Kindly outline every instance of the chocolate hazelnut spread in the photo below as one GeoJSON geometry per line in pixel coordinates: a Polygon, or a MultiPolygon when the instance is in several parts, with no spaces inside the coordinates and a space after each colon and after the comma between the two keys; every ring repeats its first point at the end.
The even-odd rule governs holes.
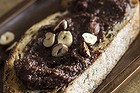
{"type": "Polygon", "coordinates": [[[56,35],[56,39],[55,40],[54,45],[58,43],[57,38],[63,27],[60,29],[56,29],[56,31],[54,31],[55,26],[53,25],[47,25],[40,28],[36,36],[36,38],[31,40],[29,44],[27,44],[23,59],[20,59],[16,61],[14,65],[17,76],[19,79],[27,89],[35,90],[40,89],[40,90],[45,89],[52,90],[63,86],[66,85],[73,80],[92,64],[100,54],[99,50],[94,51],[94,47],[99,45],[98,44],[100,39],[103,40],[105,35],[106,34],[108,30],[112,29],[115,24],[119,22],[124,18],[127,5],[129,4],[128,0],[75,0],[70,3],[70,5],[68,9],[69,13],[59,18],[61,22],[64,18],[67,22],[67,27],[64,31],[70,31],[72,35],[73,39],[73,41],[67,52],[63,56],[57,57],[52,56],[51,54],[53,46],[49,47],[45,47],[43,44],[43,40],[45,39],[45,35],[47,32],[51,32],[55,34],[56,35]],[[98,38],[98,40],[95,45],[91,45],[85,44],[83,39],[82,36],[83,33],[90,33],[95,34],[98,38]],[[82,50],[84,51],[82,54],[82,50]]]}

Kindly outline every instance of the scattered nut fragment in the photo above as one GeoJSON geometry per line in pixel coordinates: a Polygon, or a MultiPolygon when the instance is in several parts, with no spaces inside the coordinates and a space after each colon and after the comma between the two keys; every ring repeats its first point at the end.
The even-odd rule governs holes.
{"type": "Polygon", "coordinates": [[[73,39],[72,35],[70,31],[61,31],[58,36],[58,43],[61,43],[67,45],[69,47],[70,47],[73,41],[73,39]]]}
{"type": "Polygon", "coordinates": [[[80,53],[84,56],[90,58],[91,57],[89,49],[86,43],[84,41],[80,46],[80,53]]]}
{"type": "Polygon", "coordinates": [[[82,36],[85,42],[91,45],[94,45],[95,44],[97,40],[97,36],[94,35],[89,33],[83,33],[83,35],[82,36]]]}
{"type": "Polygon", "coordinates": [[[8,51],[12,49],[16,46],[17,42],[14,42],[11,46],[6,49],[6,51],[8,51]]]}
{"type": "Polygon", "coordinates": [[[43,42],[43,45],[46,47],[50,47],[54,44],[55,40],[55,34],[54,34],[50,32],[48,32],[47,34],[46,32],[45,38],[43,42]]]}
{"type": "Polygon", "coordinates": [[[68,26],[68,24],[66,20],[62,20],[54,29],[54,31],[58,29],[61,30],[66,30],[68,26]]]}
{"type": "Polygon", "coordinates": [[[0,38],[0,44],[2,45],[6,45],[10,43],[15,39],[15,35],[11,32],[5,32],[0,38]]]}
{"type": "Polygon", "coordinates": [[[100,27],[99,23],[98,23],[94,20],[96,19],[92,20],[89,24],[88,30],[92,33],[94,33],[96,36],[100,31],[100,27]]]}
{"type": "Polygon", "coordinates": [[[68,47],[65,45],[61,43],[59,44],[58,44],[52,48],[52,56],[57,57],[63,56],[64,54],[68,52],[68,47]]]}
{"type": "Polygon", "coordinates": [[[137,0],[131,0],[131,3],[135,5],[136,3],[137,5],[139,1],[137,0]]]}

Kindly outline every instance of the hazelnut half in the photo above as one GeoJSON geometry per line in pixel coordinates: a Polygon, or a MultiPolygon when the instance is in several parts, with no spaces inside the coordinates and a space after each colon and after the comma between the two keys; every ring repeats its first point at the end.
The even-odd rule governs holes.
{"type": "Polygon", "coordinates": [[[83,33],[83,35],[82,36],[85,42],[90,45],[94,45],[97,41],[97,36],[94,35],[90,33],[83,33]]]}
{"type": "Polygon", "coordinates": [[[51,33],[52,32],[47,32],[45,36],[45,38],[43,42],[43,45],[46,47],[50,47],[54,44],[55,40],[55,34],[51,33]]]}
{"type": "Polygon", "coordinates": [[[73,41],[73,39],[72,35],[70,31],[61,31],[58,36],[58,43],[61,43],[67,45],[69,47],[70,47],[73,41]]]}
{"type": "Polygon", "coordinates": [[[68,26],[68,24],[66,20],[62,20],[54,29],[54,31],[58,29],[61,30],[66,30],[68,26]]]}
{"type": "Polygon", "coordinates": [[[90,58],[91,56],[89,49],[86,43],[84,41],[80,46],[80,51],[81,55],[86,56],[84,57],[90,58]]]}
{"type": "Polygon", "coordinates": [[[1,46],[2,45],[6,45],[10,43],[15,39],[15,35],[11,32],[5,32],[2,36],[1,34],[0,41],[1,46]]]}
{"type": "Polygon", "coordinates": [[[68,52],[68,47],[65,45],[61,43],[56,45],[52,48],[52,56],[57,57],[63,56],[64,54],[68,52]]]}

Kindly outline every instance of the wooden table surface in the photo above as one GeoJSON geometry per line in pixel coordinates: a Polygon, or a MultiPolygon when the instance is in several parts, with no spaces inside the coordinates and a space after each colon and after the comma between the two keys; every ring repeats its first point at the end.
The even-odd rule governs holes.
{"type": "MultiPolygon", "coordinates": [[[[119,91],[119,93],[140,93],[140,72],[136,77],[131,80],[124,88],[119,91]]],[[[0,0],[0,17],[5,13],[9,11],[10,9],[20,2],[24,0],[0,0]]]]}

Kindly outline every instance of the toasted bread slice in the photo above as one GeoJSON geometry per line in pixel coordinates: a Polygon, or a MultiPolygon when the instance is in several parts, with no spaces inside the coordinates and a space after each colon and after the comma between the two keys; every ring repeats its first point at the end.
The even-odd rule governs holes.
{"type": "Polygon", "coordinates": [[[130,11],[130,15],[127,15],[125,19],[120,23],[116,25],[113,29],[114,30],[119,30],[113,39],[105,46],[104,50],[101,55],[97,58],[93,64],[89,66],[86,70],[75,79],[67,85],[63,87],[57,89],[50,92],[47,91],[49,90],[28,90],[23,88],[22,84],[21,84],[16,76],[16,74],[14,68],[14,64],[15,60],[17,60],[23,57],[24,56],[24,52],[23,51],[25,47],[33,38],[36,35],[39,28],[47,24],[55,24],[57,21],[57,16],[61,16],[66,14],[65,13],[61,14],[62,13],[58,13],[54,14],[40,22],[32,26],[25,34],[19,42],[15,48],[10,55],[10,56],[7,62],[6,62],[4,74],[4,83],[3,92],[6,93],[50,93],[54,93],[58,92],[63,93],[92,93],[102,82],[105,77],[110,73],[113,68],[117,63],[123,55],[127,49],[128,49],[130,44],[134,41],[136,37],[139,33],[140,29],[139,28],[140,21],[139,10],[139,5],[138,5],[130,11]]]}

